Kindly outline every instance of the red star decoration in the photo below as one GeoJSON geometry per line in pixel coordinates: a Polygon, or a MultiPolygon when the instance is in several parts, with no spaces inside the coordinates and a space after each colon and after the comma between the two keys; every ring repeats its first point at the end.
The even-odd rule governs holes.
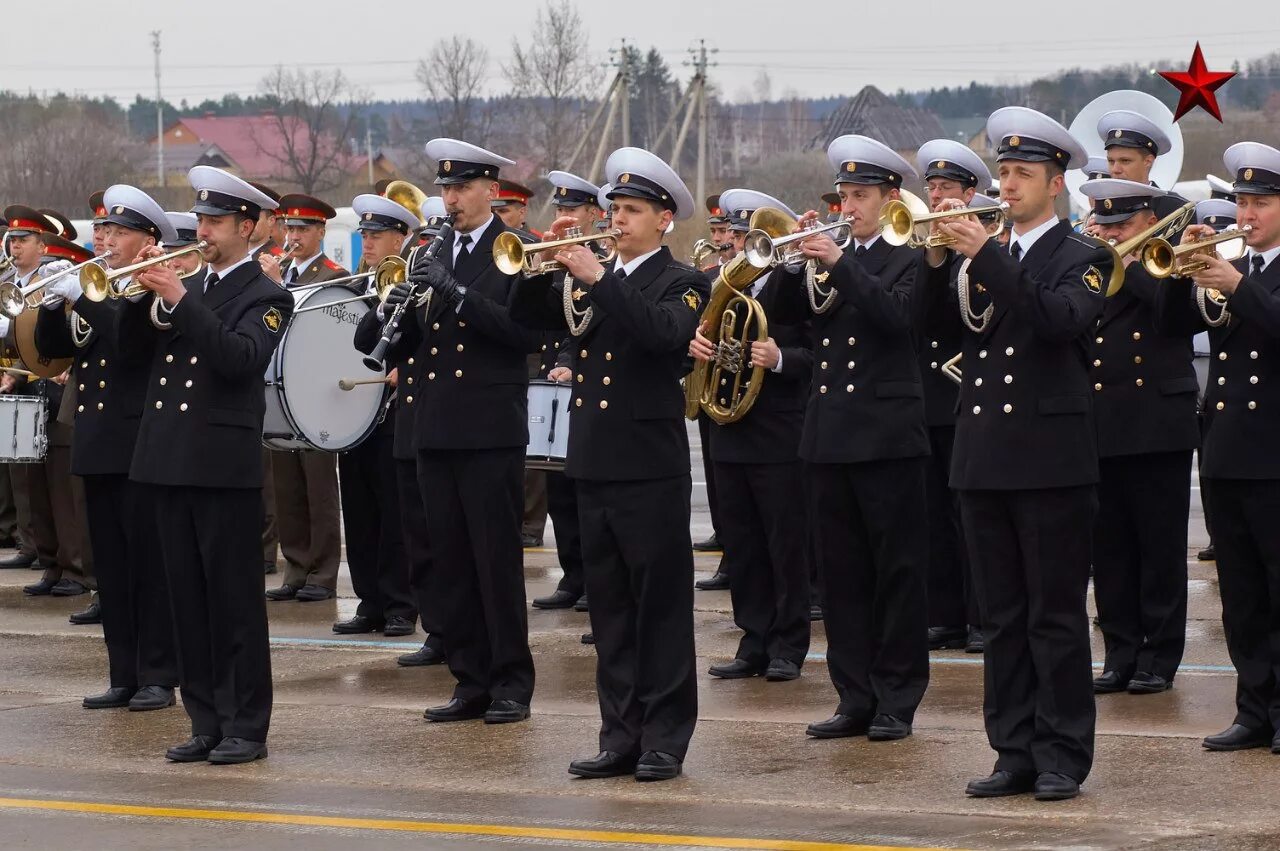
{"type": "Polygon", "coordinates": [[[1201,107],[1221,123],[1222,119],[1214,92],[1234,76],[1236,72],[1212,72],[1207,69],[1199,43],[1197,41],[1187,72],[1161,71],[1157,72],[1180,91],[1180,97],[1174,117],[1175,122],[1197,106],[1201,107]]]}

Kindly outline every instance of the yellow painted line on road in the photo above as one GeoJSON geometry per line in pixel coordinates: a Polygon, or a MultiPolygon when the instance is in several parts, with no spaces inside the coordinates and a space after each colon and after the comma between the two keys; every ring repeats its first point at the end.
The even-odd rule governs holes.
{"type": "Polygon", "coordinates": [[[324,816],[289,813],[130,805],[93,802],[10,798],[0,797],[0,809],[27,809],[88,814],[222,822],[229,822],[469,836],[666,846],[686,846],[725,849],[753,849],[757,851],[940,851],[936,849],[744,837],[724,837],[507,825],[324,816]]]}

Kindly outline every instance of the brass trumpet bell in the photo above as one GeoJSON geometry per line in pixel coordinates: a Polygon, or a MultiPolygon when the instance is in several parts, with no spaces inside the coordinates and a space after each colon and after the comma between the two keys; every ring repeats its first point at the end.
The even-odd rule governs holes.
{"type": "Polygon", "coordinates": [[[1143,245],[1141,257],[1143,267],[1153,278],[1162,279],[1170,277],[1188,277],[1206,269],[1210,252],[1231,263],[1244,255],[1246,250],[1246,235],[1253,229],[1248,225],[1238,228],[1229,228],[1216,235],[1185,244],[1175,245],[1166,238],[1153,238],[1143,245]]]}
{"type": "Polygon", "coordinates": [[[617,253],[617,241],[622,232],[616,229],[597,234],[583,234],[576,228],[569,231],[570,235],[560,239],[526,244],[514,233],[508,231],[498,235],[493,246],[493,258],[496,266],[503,274],[512,275],[519,273],[527,277],[559,271],[565,267],[553,260],[535,262],[534,258],[543,252],[552,252],[564,246],[604,242],[604,252],[596,254],[600,263],[607,263],[615,258],[617,253]]]}
{"type": "Polygon", "coordinates": [[[79,280],[85,296],[91,301],[101,302],[109,298],[131,298],[146,293],[147,289],[139,284],[131,282],[123,288],[117,290],[114,285],[118,280],[131,278],[135,273],[191,253],[200,254],[201,262],[193,271],[178,274],[182,280],[203,272],[204,266],[203,250],[209,245],[206,241],[200,242],[117,269],[108,271],[101,266],[94,264],[87,265],[80,269],[79,280]]]}
{"type": "MultiPolygon", "coordinates": [[[[894,199],[887,202],[881,208],[879,219],[882,238],[891,245],[907,245],[914,248],[923,247],[927,248],[944,247],[954,243],[954,237],[932,232],[932,225],[937,221],[971,215],[985,217],[984,225],[989,237],[998,234],[1003,225],[1009,206],[1005,201],[994,207],[977,207],[965,206],[937,212],[928,212],[924,202],[912,195],[907,201],[894,199]]],[[[903,191],[904,196],[911,195],[903,191]]]]}

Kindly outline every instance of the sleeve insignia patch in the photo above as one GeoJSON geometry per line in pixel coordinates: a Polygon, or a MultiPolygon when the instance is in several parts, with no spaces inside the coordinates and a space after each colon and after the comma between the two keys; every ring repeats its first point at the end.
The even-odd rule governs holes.
{"type": "Polygon", "coordinates": [[[279,310],[273,307],[268,310],[262,317],[263,323],[268,330],[274,334],[278,332],[282,323],[282,315],[279,310]]]}
{"type": "Polygon", "coordinates": [[[699,310],[701,306],[701,299],[698,293],[693,288],[688,288],[683,295],[682,299],[689,309],[695,311],[699,310]]]}
{"type": "Polygon", "coordinates": [[[1090,290],[1094,292],[1101,292],[1103,281],[1103,275],[1097,267],[1089,266],[1083,276],[1083,280],[1090,290]]]}

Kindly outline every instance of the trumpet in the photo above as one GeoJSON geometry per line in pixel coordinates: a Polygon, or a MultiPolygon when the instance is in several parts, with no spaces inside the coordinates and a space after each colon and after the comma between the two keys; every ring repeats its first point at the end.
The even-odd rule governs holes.
{"type": "MultiPolygon", "coordinates": [[[[944,234],[933,233],[932,223],[945,219],[969,215],[984,216],[990,219],[985,225],[989,237],[999,233],[1009,209],[1009,204],[1005,201],[994,207],[979,207],[967,206],[936,212],[921,212],[911,203],[895,199],[887,202],[881,207],[879,221],[882,238],[891,245],[907,245],[914,248],[924,247],[929,248],[944,247],[954,243],[954,238],[944,234]]],[[[912,199],[918,204],[923,204],[917,199],[912,199]]]]}
{"type": "Polygon", "coordinates": [[[570,228],[565,238],[537,243],[524,244],[515,233],[508,232],[500,233],[493,244],[493,257],[495,264],[503,274],[510,275],[520,273],[527,277],[559,271],[565,267],[553,260],[534,263],[533,258],[543,251],[552,251],[565,246],[601,242],[607,244],[603,253],[596,256],[601,263],[606,263],[614,259],[617,253],[617,241],[622,232],[616,229],[597,234],[583,234],[579,228],[570,228]]]}
{"type": "Polygon", "coordinates": [[[131,282],[121,289],[117,290],[114,285],[118,280],[130,278],[134,273],[169,261],[193,252],[201,255],[201,264],[189,272],[179,274],[180,278],[185,279],[204,272],[203,251],[208,245],[207,241],[200,242],[117,269],[109,271],[98,265],[87,265],[80,269],[79,278],[84,294],[90,301],[101,302],[109,298],[132,298],[146,293],[147,289],[141,285],[131,282]]]}
{"type": "Polygon", "coordinates": [[[722,250],[721,246],[714,243],[707,239],[699,239],[694,244],[691,255],[691,265],[696,269],[702,269],[710,257],[722,250]]]}
{"type": "Polygon", "coordinates": [[[27,309],[34,309],[40,306],[44,287],[48,284],[62,277],[92,264],[99,263],[112,255],[110,251],[46,277],[38,279],[21,288],[10,282],[0,283],[0,313],[14,320],[27,309]]]}
{"type": "Polygon", "coordinates": [[[809,237],[823,233],[830,233],[840,250],[847,247],[852,238],[852,225],[846,218],[836,222],[809,227],[781,237],[772,237],[765,229],[753,229],[746,234],[743,252],[750,264],[760,270],[779,265],[791,266],[807,260],[798,243],[809,237]]]}
{"type": "Polygon", "coordinates": [[[1189,225],[1194,218],[1195,202],[1188,202],[1141,232],[1120,243],[1093,237],[1099,245],[1107,248],[1111,257],[1112,267],[1105,291],[1107,298],[1114,296],[1123,286],[1125,274],[1123,258],[1136,252],[1145,256],[1145,246],[1153,240],[1160,239],[1166,240],[1189,225]]]}
{"type": "Polygon", "coordinates": [[[1153,238],[1143,245],[1141,256],[1142,267],[1154,278],[1161,279],[1173,276],[1188,277],[1208,268],[1207,259],[1211,251],[1230,263],[1244,255],[1246,247],[1246,235],[1253,229],[1249,224],[1238,228],[1230,227],[1215,236],[1175,246],[1166,238],[1153,238]]]}

